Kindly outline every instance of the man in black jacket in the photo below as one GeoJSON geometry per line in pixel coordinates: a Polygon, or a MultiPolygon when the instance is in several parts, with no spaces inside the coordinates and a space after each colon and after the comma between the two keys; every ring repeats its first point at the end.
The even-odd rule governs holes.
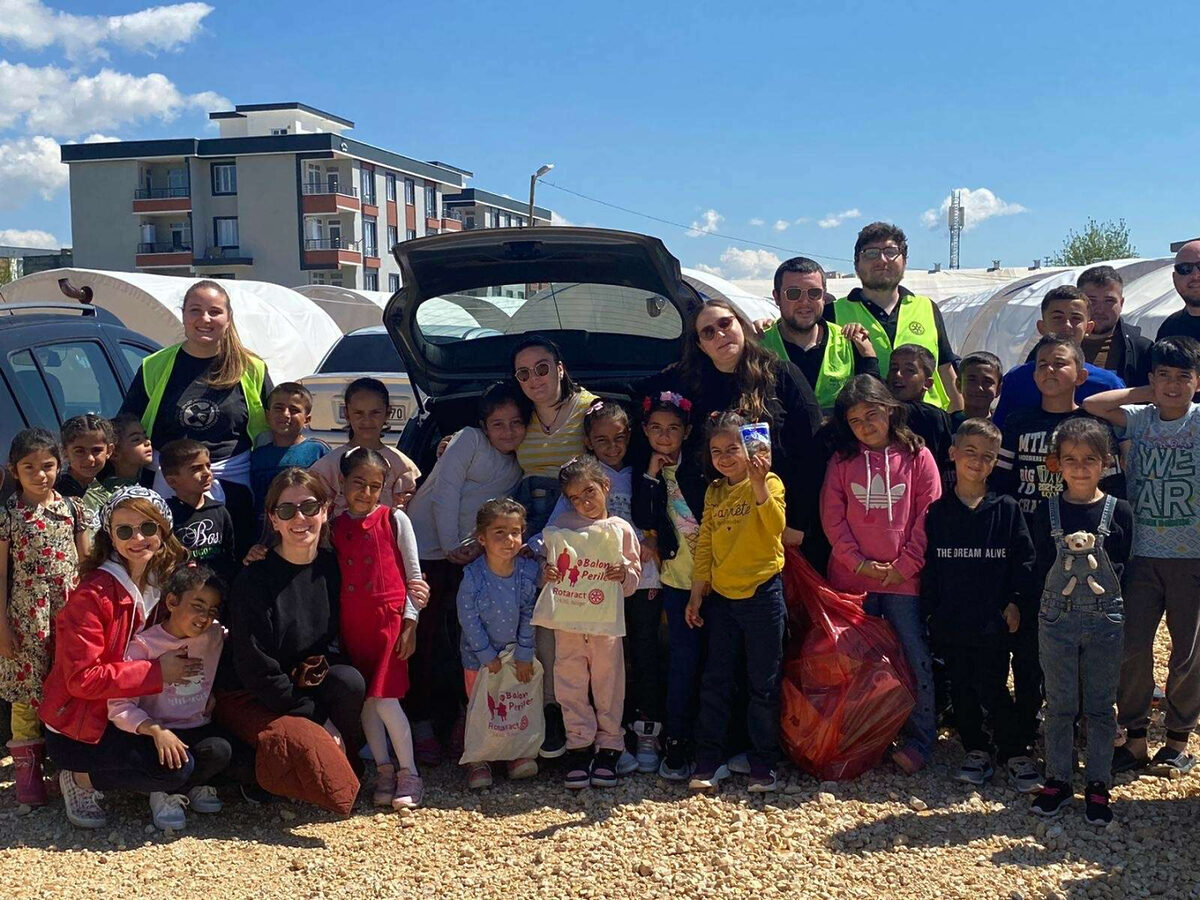
{"type": "Polygon", "coordinates": [[[1123,304],[1123,278],[1113,266],[1101,265],[1089,268],[1078,276],[1077,285],[1088,296],[1093,331],[1083,339],[1082,346],[1087,362],[1116,373],[1130,387],[1148,385],[1149,360],[1152,341],[1141,335],[1140,328],[1121,320],[1123,304]]]}

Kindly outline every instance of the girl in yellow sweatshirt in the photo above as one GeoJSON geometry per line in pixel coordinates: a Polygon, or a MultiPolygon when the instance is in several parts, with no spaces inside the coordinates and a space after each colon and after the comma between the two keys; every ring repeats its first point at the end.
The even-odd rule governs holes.
{"type": "Polygon", "coordinates": [[[714,789],[729,773],[725,740],[739,664],[744,665],[748,687],[747,728],[750,741],[750,792],[765,792],[777,789],[779,694],[786,612],[780,575],[784,561],[782,535],[785,525],[784,485],[771,471],[769,450],[748,456],[740,429],[747,422],[734,412],[724,412],[711,419],[705,431],[712,467],[719,476],[707,489],[695,557],[691,593],[685,615],[691,627],[708,626],[708,655],[702,680],[697,735],[696,769],[689,787],[697,790],[714,789]]]}

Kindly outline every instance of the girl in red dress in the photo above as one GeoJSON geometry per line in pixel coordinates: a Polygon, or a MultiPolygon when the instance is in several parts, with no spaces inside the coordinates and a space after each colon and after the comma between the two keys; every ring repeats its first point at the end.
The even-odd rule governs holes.
{"type": "Polygon", "coordinates": [[[429,589],[420,574],[417,545],[411,523],[405,512],[379,504],[389,467],[387,460],[375,450],[357,446],[339,460],[347,508],[332,524],[332,542],[338,557],[342,579],[339,603],[342,647],[368,684],[362,715],[363,729],[378,772],[372,803],[397,809],[419,806],[424,787],[416,769],[410,725],[400,703],[409,686],[408,661],[414,650],[418,614],[428,601],[429,589]],[[394,767],[388,750],[389,739],[398,764],[394,767]]]}

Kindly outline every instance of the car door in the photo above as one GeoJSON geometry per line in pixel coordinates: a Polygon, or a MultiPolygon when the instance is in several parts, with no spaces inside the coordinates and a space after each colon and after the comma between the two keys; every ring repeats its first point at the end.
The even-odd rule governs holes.
{"type": "Polygon", "coordinates": [[[16,383],[17,392],[23,396],[21,406],[32,423],[57,431],[61,423],[74,416],[90,412],[110,416],[119,409],[124,395],[124,388],[113,361],[98,336],[78,336],[39,342],[30,347],[11,351],[8,355],[8,362],[16,383]]]}

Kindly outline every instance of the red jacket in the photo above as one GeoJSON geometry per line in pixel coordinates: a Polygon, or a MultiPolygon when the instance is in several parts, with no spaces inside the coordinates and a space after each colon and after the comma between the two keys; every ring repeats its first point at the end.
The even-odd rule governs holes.
{"type": "Polygon", "coordinates": [[[39,714],[44,723],[69,738],[92,745],[99,742],[108,724],[108,700],[156,694],[163,690],[161,667],[156,660],[125,660],[125,651],[131,637],[135,614],[135,600],[117,577],[102,568],[87,574],[70,593],[66,604],[56,617],[54,631],[54,661],[45,682],[39,714]]]}

